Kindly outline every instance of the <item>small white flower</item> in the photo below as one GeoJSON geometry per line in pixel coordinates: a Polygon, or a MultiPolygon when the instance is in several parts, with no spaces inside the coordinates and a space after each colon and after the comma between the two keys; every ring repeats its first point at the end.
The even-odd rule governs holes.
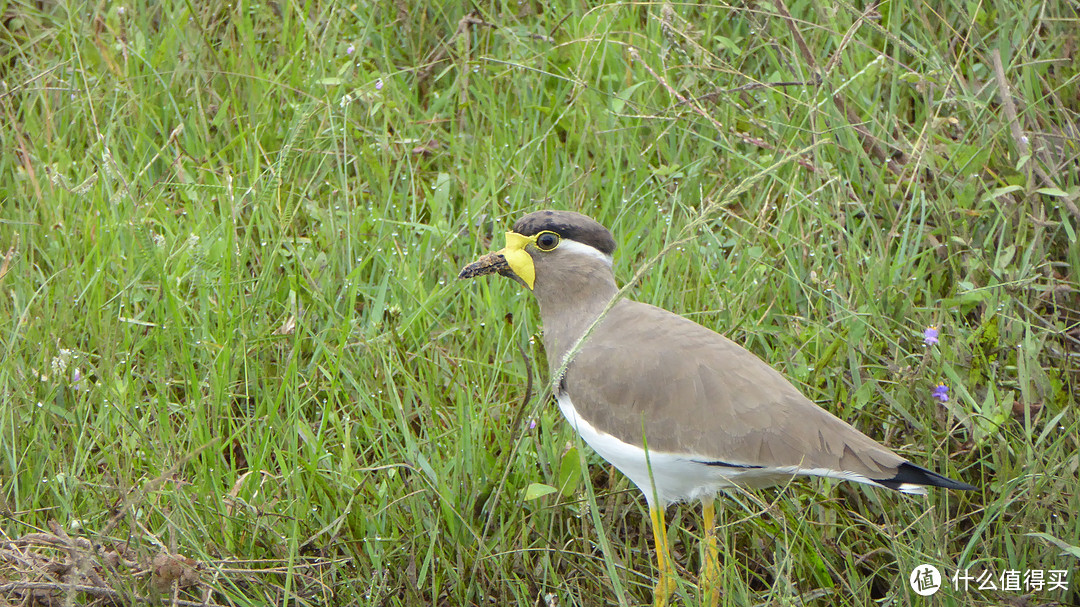
{"type": "Polygon", "coordinates": [[[54,375],[59,375],[65,372],[72,358],[72,350],[68,349],[60,349],[57,356],[52,358],[50,366],[54,375]]]}

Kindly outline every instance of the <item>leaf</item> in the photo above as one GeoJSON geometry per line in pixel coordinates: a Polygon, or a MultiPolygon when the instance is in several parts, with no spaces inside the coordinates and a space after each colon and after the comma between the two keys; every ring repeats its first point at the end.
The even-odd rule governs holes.
{"type": "Polygon", "coordinates": [[[557,491],[553,486],[540,483],[532,483],[526,488],[523,500],[528,501],[534,500],[557,491]]]}
{"type": "Polygon", "coordinates": [[[630,86],[616,94],[614,98],[611,101],[611,108],[612,112],[617,114],[621,113],[626,103],[637,88],[644,84],[644,82],[640,82],[630,86]]]}
{"type": "Polygon", "coordinates": [[[450,176],[446,173],[439,173],[433,186],[434,194],[432,201],[432,209],[433,215],[442,216],[449,202],[451,181],[450,176]]]}
{"type": "Polygon", "coordinates": [[[417,453],[416,464],[421,470],[430,480],[434,484],[438,485],[438,476],[427,459],[421,453],[417,453]]]}
{"type": "Polygon", "coordinates": [[[1074,557],[1080,560],[1080,546],[1074,546],[1043,532],[1031,532],[1024,535],[1041,539],[1054,545],[1062,550],[1062,554],[1066,554],[1074,557]]]}
{"type": "Polygon", "coordinates": [[[990,149],[986,146],[981,146],[966,144],[947,144],[946,148],[947,152],[947,157],[957,169],[959,171],[965,174],[969,174],[980,169],[988,163],[990,155],[990,149]]]}
{"type": "Polygon", "coordinates": [[[1026,164],[1030,160],[1031,156],[1030,154],[1022,154],[1016,163],[1015,170],[1020,171],[1026,164]]]}
{"type": "Polygon", "coordinates": [[[1036,190],[1037,193],[1049,196],[1056,197],[1067,197],[1070,195],[1068,193],[1058,188],[1050,187],[1040,188],[1036,190]]]}
{"type": "Polygon", "coordinates": [[[580,483],[582,477],[581,466],[578,449],[575,447],[570,449],[562,456],[559,467],[558,482],[559,490],[562,495],[570,495],[574,493],[580,483]]]}
{"type": "Polygon", "coordinates": [[[662,164],[652,170],[653,175],[658,178],[662,178],[674,175],[683,168],[678,165],[666,165],[662,164]]]}
{"type": "Polygon", "coordinates": [[[1017,185],[1010,185],[1004,187],[996,188],[987,193],[983,198],[983,201],[993,200],[1012,192],[1022,190],[1021,186],[1017,185]]]}
{"type": "Polygon", "coordinates": [[[736,55],[737,56],[742,54],[743,49],[731,39],[723,36],[717,35],[713,37],[713,41],[726,50],[736,55]]]}
{"type": "Polygon", "coordinates": [[[1016,245],[1011,244],[998,251],[997,258],[995,261],[995,269],[1001,271],[1008,267],[1008,266],[1012,261],[1015,256],[1016,250],[1016,245]]]}

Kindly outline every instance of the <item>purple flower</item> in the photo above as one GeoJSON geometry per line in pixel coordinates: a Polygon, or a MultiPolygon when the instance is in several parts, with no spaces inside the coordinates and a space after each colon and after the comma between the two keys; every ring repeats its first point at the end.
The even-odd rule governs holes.
{"type": "Polygon", "coordinates": [[[942,383],[935,387],[931,395],[940,402],[944,403],[949,401],[948,386],[942,383]]]}
{"type": "Polygon", "coordinates": [[[937,344],[939,341],[939,330],[933,325],[926,327],[923,334],[924,344],[929,346],[937,344]]]}
{"type": "Polygon", "coordinates": [[[537,425],[537,422],[535,418],[530,418],[529,423],[529,429],[535,429],[537,425]]]}
{"type": "Polygon", "coordinates": [[[356,50],[354,44],[350,43],[346,49],[346,54],[348,55],[352,55],[355,51],[356,50]]]}
{"type": "Polygon", "coordinates": [[[375,85],[375,89],[380,91],[383,87],[383,81],[380,77],[376,82],[375,85]]]}

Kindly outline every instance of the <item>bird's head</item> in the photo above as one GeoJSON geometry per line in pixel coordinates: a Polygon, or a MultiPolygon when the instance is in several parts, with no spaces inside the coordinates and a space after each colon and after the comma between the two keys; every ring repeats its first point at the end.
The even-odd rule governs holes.
{"type": "Polygon", "coordinates": [[[611,274],[612,257],[616,244],[609,230],[588,216],[570,211],[543,210],[532,213],[519,219],[505,237],[505,245],[501,250],[486,254],[460,271],[459,278],[471,278],[496,273],[514,279],[539,295],[539,291],[562,287],[574,288],[575,276],[594,273],[611,274]]]}

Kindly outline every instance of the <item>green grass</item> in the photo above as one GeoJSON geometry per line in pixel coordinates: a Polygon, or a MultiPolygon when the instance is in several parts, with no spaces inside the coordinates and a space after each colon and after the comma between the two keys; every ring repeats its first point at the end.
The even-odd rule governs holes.
{"type": "MultiPolygon", "coordinates": [[[[914,498],[821,481],[722,500],[723,604],[924,605],[906,584],[911,568],[926,561],[945,571],[1068,570],[1069,591],[942,590],[933,605],[1078,604],[1080,393],[1080,174],[1080,16],[1067,2],[886,2],[868,13],[849,3],[607,4],[514,2],[474,5],[456,2],[64,3],[0,1],[0,279],[0,526],[5,538],[0,583],[6,601],[20,602],[32,583],[53,584],[58,603],[89,603],[94,596],[135,596],[241,605],[595,605],[648,603],[655,573],[643,499],[578,442],[550,402],[536,306],[511,280],[456,282],[457,269],[495,246],[515,217],[545,206],[583,211],[612,227],[619,244],[615,274],[625,283],[647,264],[632,296],[682,313],[747,345],[825,407],[920,464],[977,485],[979,492],[914,498]],[[173,574],[197,566],[199,585],[173,588],[173,574]],[[930,397],[940,381],[951,387],[947,406],[930,397]],[[940,344],[923,346],[927,325],[940,326],[940,344]],[[563,490],[527,501],[533,483],[563,490]]],[[[684,604],[697,604],[700,525],[695,507],[669,510],[684,604]]]]}

